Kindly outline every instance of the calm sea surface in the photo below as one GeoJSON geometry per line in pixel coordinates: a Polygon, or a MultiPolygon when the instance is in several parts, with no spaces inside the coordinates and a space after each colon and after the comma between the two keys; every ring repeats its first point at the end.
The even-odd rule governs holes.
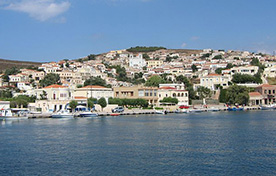
{"type": "Polygon", "coordinates": [[[58,119],[36,119],[17,122],[5,122],[0,124],[0,175],[97,175],[159,175],[267,175],[276,175],[276,111],[258,111],[256,112],[227,112],[192,114],[183,114],[136,116],[108,117],[107,118],[62,120],[58,119]]]}

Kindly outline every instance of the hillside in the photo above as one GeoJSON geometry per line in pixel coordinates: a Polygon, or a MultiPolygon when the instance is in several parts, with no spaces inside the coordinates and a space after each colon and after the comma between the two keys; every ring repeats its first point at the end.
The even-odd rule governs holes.
{"type": "Polygon", "coordinates": [[[36,67],[41,65],[43,63],[36,62],[24,61],[8,60],[4,59],[0,59],[0,71],[2,71],[8,68],[16,67],[21,68],[26,68],[31,66],[35,66],[36,67]]]}

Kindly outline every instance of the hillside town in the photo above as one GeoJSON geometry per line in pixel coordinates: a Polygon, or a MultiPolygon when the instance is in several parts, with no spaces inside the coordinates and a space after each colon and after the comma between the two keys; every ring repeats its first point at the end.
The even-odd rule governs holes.
{"type": "Polygon", "coordinates": [[[92,54],[86,57],[75,60],[68,60],[66,59],[55,62],[43,63],[40,67],[20,68],[10,68],[5,70],[1,75],[0,84],[1,88],[0,92],[1,104],[3,110],[7,107],[16,108],[25,108],[31,111],[38,112],[56,112],[61,110],[71,108],[73,111],[77,105],[90,106],[95,111],[108,111],[117,106],[122,106],[126,108],[155,109],[153,108],[165,109],[172,108],[177,109],[182,106],[191,107],[203,107],[219,105],[224,106],[261,106],[274,104],[276,101],[276,84],[276,60],[275,56],[259,53],[253,53],[246,51],[231,51],[206,49],[202,50],[174,50],[161,47],[135,47],[128,49],[112,51],[107,53],[96,55],[92,54]]]}

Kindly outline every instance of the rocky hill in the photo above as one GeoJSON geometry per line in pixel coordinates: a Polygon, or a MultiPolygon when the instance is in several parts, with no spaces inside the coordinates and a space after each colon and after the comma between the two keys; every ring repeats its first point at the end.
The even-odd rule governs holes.
{"type": "Polygon", "coordinates": [[[43,63],[36,62],[24,61],[8,60],[4,59],[0,59],[0,71],[6,70],[8,68],[16,67],[21,68],[34,67],[40,66],[43,63]]]}

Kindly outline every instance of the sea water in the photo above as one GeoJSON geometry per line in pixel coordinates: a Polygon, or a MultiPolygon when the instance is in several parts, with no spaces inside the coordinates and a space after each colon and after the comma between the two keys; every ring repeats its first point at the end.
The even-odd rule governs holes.
{"type": "Polygon", "coordinates": [[[251,112],[218,112],[186,114],[152,115],[107,117],[87,119],[83,118],[75,119],[33,119],[11,122],[7,121],[0,124],[0,175],[75,175],[159,175],[276,175],[276,111],[253,111],[251,112]]]}

